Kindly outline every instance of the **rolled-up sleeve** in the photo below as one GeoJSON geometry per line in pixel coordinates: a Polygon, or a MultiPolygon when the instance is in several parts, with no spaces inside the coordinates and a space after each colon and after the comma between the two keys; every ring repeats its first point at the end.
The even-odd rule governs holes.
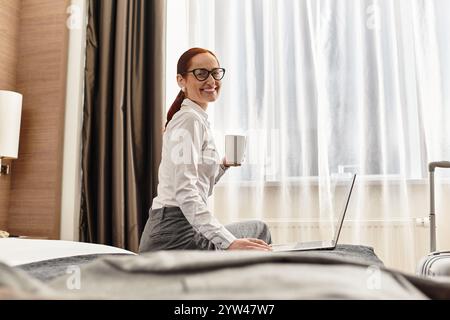
{"type": "Polygon", "coordinates": [[[186,117],[179,126],[181,141],[178,142],[177,146],[172,153],[172,161],[174,162],[175,194],[175,198],[178,204],[186,218],[193,227],[216,245],[219,249],[227,249],[236,238],[220,223],[208,209],[206,203],[202,198],[198,189],[197,184],[199,180],[199,162],[204,133],[204,129],[199,121],[194,117],[186,117]]]}

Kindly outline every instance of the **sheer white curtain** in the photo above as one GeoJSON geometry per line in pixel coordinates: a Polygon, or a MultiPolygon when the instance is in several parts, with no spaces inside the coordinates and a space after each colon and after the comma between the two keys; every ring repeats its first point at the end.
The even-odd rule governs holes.
{"type": "MultiPolygon", "coordinates": [[[[450,159],[450,21],[450,0],[221,0],[168,0],[167,70],[167,106],[171,103],[178,91],[175,79],[177,58],[188,48],[198,46],[212,49],[227,70],[220,99],[209,107],[219,149],[223,152],[223,135],[229,133],[244,133],[249,137],[245,166],[231,169],[216,188],[210,204],[215,214],[224,222],[255,218],[267,221],[273,228],[275,242],[331,238],[334,222],[342,208],[348,186],[349,174],[355,172],[359,174],[340,242],[371,245],[389,266],[413,271],[418,259],[428,248],[427,229],[417,228],[415,218],[428,215],[427,162],[436,160],[450,159]]],[[[446,199],[438,195],[438,206],[449,206],[446,199]]],[[[442,232],[439,238],[441,245],[450,247],[442,232]]],[[[438,215],[438,227],[449,219],[438,215]]],[[[439,179],[437,191],[443,193],[439,179]]]]}

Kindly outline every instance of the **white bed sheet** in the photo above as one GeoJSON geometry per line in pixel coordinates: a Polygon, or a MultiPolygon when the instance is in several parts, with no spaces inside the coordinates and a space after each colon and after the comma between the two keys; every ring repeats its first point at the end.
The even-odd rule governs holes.
{"type": "Polygon", "coordinates": [[[131,254],[135,255],[135,253],[123,249],[105,245],[87,243],[70,241],[58,240],[23,239],[20,238],[0,238],[0,261],[10,266],[14,266],[46,260],[73,256],[95,254],[131,254]]]}

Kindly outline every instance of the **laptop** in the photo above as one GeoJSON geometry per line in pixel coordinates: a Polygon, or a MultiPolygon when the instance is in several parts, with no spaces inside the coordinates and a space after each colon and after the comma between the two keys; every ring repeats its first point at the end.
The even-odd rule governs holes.
{"type": "Polygon", "coordinates": [[[316,250],[331,250],[335,249],[338,241],[343,224],[344,220],[347,210],[349,202],[353,189],[356,178],[356,174],[354,174],[352,181],[345,204],[344,208],[338,222],[338,225],[333,240],[317,241],[300,242],[292,244],[273,244],[271,245],[273,252],[303,251],[316,250]]]}

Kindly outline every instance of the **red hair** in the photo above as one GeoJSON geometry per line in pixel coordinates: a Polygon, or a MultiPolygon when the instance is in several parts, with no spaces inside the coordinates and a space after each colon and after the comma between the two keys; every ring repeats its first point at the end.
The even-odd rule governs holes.
{"type": "MultiPolygon", "coordinates": [[[[215,54],[209,50],[201,48],[191,48],[182,54],[178,61],[177,66],[177,74],[184,75],[188,70],[190,66],[191,60],[196,55],[204,53],[209,53],[217,59],[215,54]]],[[[182,102],[186,97],[184,92],[181,89],[171,106],[168,112],[167,117],[167,121],[164,127],[166,127],[177,111],[178,112],[180,110],[182,102]]]]}

